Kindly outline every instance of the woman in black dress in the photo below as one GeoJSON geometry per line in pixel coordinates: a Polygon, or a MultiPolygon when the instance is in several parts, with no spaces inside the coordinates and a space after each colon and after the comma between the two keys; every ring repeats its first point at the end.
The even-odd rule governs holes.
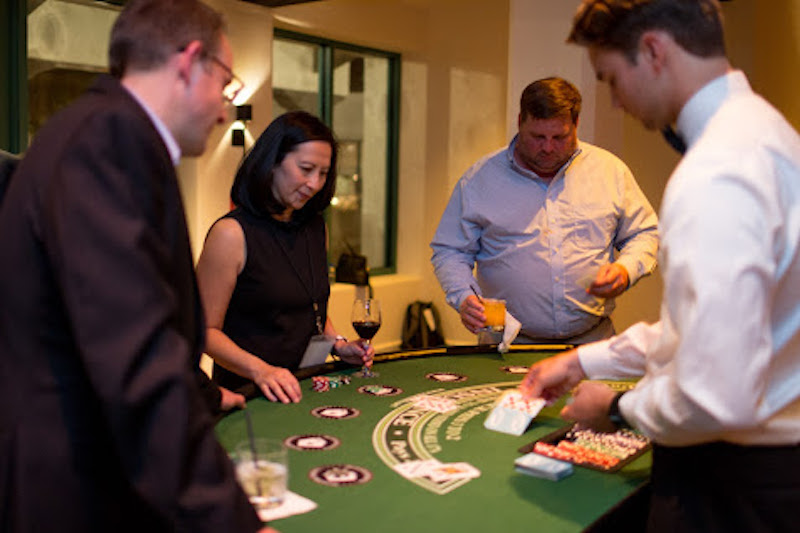
{"type": "Polygon", "coordinates": [[[209,231],[197,268],[198,283],[207,321],[207,352],[214,360],[213,378],[220,385],[234,390],[252,380],[270,401],[298,402],[302,396],[299,383],[290,370],[297,369],[308,344],[322,334],[335,341],[330,352],[355,365],[370,364],[375,352],[358,341],[349,342],[338,334],[327,314],[329,293],[327,251],[327,234],[322,214],[334,195],[337,144],[330,129],[312,115],[300,111],[286,113],[273,121],[260,137],[238,170],[231,192],[231,198],[236,208],[216,222],[209,231]]]}

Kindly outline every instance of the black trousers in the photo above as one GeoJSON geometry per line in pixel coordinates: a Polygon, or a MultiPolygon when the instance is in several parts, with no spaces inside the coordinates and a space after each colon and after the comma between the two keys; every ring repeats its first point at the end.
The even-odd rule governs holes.
{"type": "Polygon", "coordinates": [[[800,445],[786,446],[742,446],[725,443],[713,443],[704,445],[677,448],[653,445],[652,494],[647,526],[648,533],[698,533],[765,532],[776,533],[800,531],[800,445]]]}

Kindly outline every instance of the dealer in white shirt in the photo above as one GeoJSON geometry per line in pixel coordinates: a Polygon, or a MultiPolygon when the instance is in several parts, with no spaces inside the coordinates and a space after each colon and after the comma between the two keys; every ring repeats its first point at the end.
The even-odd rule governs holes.
{"type": "Polygon", "coordinates": [[[676,126],[688,150],[670,178],[661,204],[659,260],[665,280],[660,322],[650,325],[639,323],[613,339],[583,346],[532,366],[521,387],[527,395],[554,399],[573,390],[573,401],[562,410],[562,417],[603,431],[631,425],[654,441],[653,490],[648,531],[796,531],[800,500],[800,244],[800,137],[776,109],[752,91],[744,74],[732,68],[725,55],[720,7],[716,1],[678,2],[674,0],[608,1],[586,0],[576,16],[570,41],[587,47],[599,81],[609,83],[614,103],[641,120],[649,130],[676,126]],[[633,390],[619,395],[605,385],[581,379],[643,377],[633,390]]]}

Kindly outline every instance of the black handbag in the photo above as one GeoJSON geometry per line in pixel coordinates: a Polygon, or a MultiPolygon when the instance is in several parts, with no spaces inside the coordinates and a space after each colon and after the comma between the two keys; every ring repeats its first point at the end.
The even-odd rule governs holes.
{"type": "Polygon", "coordinates": [[[335,281],[338,283],[347,283],[362,286],[369,285],[369,275],[366,256],[361,255],[356,253],[348,243],[345,243],[350,251],[342,253],[339,257],[335,271],[335,281]]]}

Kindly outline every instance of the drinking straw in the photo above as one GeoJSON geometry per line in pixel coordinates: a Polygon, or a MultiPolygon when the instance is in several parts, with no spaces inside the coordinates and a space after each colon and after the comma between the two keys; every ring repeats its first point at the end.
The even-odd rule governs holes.
{"type": "MultiPolygon", "coordinates": [[[[245,415],[248,437],[254,469],[258,470],[257,454],[254,435],[251,418],[249,414],[249,410],[245,407],[244,411],[245,415]]],[[[260,477],[256,476],[256,486],[259,498],[263,496],[263,491],[260,477]]]]}
{"type": "Polygon", "coordinates": [[[482,304],[484,303],[483,300],[476,290],[471,284],[470,287],[470,288],[475,295],[482,304]]]}

